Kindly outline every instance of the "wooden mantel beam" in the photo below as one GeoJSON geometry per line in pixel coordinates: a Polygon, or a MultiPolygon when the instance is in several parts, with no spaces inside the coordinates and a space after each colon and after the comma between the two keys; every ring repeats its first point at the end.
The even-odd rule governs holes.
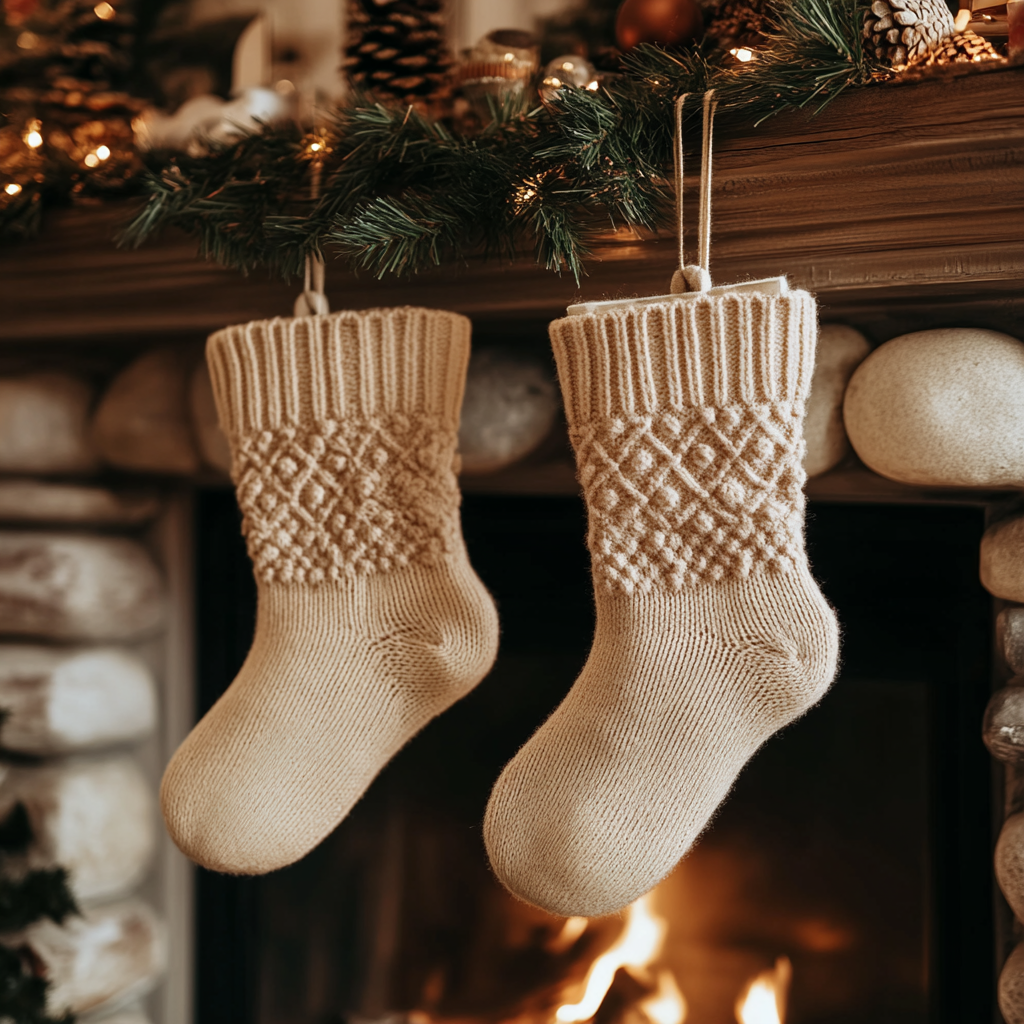
{"type": "MultiPolygon", "coordinates": [[[[1024,66],[848,92],[817,117],[783,115],[752,131],[720,117],[716,144],[712,273],[718,283],[783,273],[833,306],[947,298],[952,293],[999,301],[1019,301],[1024,281],[1024,66]]],[[[38,239],[0,248],[0,342],[129,340],[139,336],[201,334],[233,322],[289,313],[297,288],[258,274],[249,278],[195,259],[195,242],[173,231],[137,251],[116,250],[111,239],[130,214],[130,203],[54,211],[38,239]]],[[[528,258],[504,266],[476,261],[403,280],[375,281],[328,268],[328,292],[333,308],[410,304],[449,308],[483,320],[540,319],[558,315],[573,300],[665,292],[674,266],[675,242],[669,235],[643,240],[622,231],[601,240],[582,283],[538,269],[528,258]]]]}

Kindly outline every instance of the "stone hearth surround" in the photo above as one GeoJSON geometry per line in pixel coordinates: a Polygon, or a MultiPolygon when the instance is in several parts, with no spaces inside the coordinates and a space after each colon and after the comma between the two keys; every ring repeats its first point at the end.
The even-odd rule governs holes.
{"type": "MultiPolygon", "coordinates": [[[[208,376],[198,348],[161,347],[140,355],[99,389],[73,374],[38,372],[0,378],[0,628],[0,704],[11,713],[0,732],[3,749],[40,759],[6,769],[0,783],[0,816],[23,804],[35,836],[26,858],[30,867],[66,866],[85,914],[61,927],[42,923],[1,941],[29,945],[50,971],[52,1010],[87,1014],[126,1004],[121,1024],[150,1021],[139,1000],[158,984],[170,958],[175,988],[187,993],[188,927],[189,873],[159,833],[154,791],[162,764],[189,725],[191,692],[187,664],[189,602],[180,578],[188,508],[167,481],[226,480],[228,448],[216,422],[208,376]],[[130,954],[104,936],[128,931],[139,937],[130,954]],[[75,971],[90,956],[100,968],[75,971]]],[[[979,553],[982,582],[996,598],[1024,606],[1024,517],[1014,493],[1024,487],[1024,343],[993,331],[941,329],[898,337],[875,349],[850,326],[824,325],[807,417],[805,466],[812,479],[828,473],[854,452],[868,467],[893,480],[918,486],[999,490],[1007,493],[979,553]]],[[[996,853],[996,876],[1017,919],[1024,918],[1024,814],[1020,813],[1020,767],[1024,756],[1024,608],[1007,607],[998,619],[998,646],[1015,677],[993,696],[984,727],[989,750],[1008,765],[1007,819],[996,853]]],[[[496,419],[477,413],[463,444],[490,451],[489,471],[526,454],[513,434],[524,429],[506,379],[510,371],[471,378],[467,406],[502,410],[496,419]]],[[[1008,958],[1000,979],[1000,1004],[1008,1022],[1024,1021],[1024,945],[1008,958]]],[[[188,1021],[185,997],[150,999],[150,1010],[166,1024],[188,1021]]],[[[523,379],[542,380],[544,366],[525,360],[523,379]]],[[[542,401],[529,428],[554,419],[542,401]]]]}

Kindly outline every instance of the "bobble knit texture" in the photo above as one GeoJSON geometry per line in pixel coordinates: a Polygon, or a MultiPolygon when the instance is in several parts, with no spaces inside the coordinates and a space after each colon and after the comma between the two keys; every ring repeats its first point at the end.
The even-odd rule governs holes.
{"type": "Polygon", "coordinates": [[[469,322],[453,313],[407,308],[266,321],[226,329],[210,337],[207,352],[218,410],[233,451],[233,474],[258,587],[258,618],[253,647],[238,677],[178,750],[165,773],[161,796],[167,827],[182,851],[204,866],[229,873],[259,874],[294,862],[316,845],[340,822],[390,757],[424,725],[479,682],[497,654],[497,620],[491,599],[469,566],[459,526],[455,444],[469,348],[469,322]]]}
{"type": "Polygon", "coordinates": [[[753,752],[773,733],[820,700],[834,676],[839,646],[835,618],[809,573],[803,543],[802,417],[813,369],[816,323],[814,301],[803,291],[781,296],[736,293],[619,309],[558,320],[550,330],[587,509],[598,624],[590,658],[566,700],[508,765],[494,788],[485,819],[485,841],[496,873],[514,894],[555,914],[594,916],[617,911],[653,887],[691,847],[753,752]]]}

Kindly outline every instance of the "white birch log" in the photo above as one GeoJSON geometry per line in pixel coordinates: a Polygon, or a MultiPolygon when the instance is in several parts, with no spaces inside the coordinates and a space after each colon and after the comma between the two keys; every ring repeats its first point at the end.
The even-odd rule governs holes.
{"type": "Polygon", "coordinates": [[[103,487],[61,483],[32,479],[0,479],[0,521],[4,522],[94,526],[134,526],[154,519],[160,509],[160,500],[156,493],[144,491],[113,491],[103,487]]]}
{"type": "Polygon", "coordinates": [[[32,636],[58,640],[122,640],[145,633],[160,625],[164,609],[163,583],[159,571],[144,546],[133,540],[89,535],[4,531],[0,533],[0,634],[32,636]]]}
{"type": "Polygon", "coordinates": [[[157,692],[152,673],[140,659],[118,648],[71,649],[25,645],[0,645],[0,709],[7,713],[0,727],[0,748],[28,755],[49,756],[71,753],[140,740],[151,733],[157,721],[157,692]]]}
{"type": "Polygon", "coordinates": [[[193,351],[170,347],[152,350],[139,357],[115,378],[102,398],[93,422],[93,439],[102,457],[112,465],[138,471],[189,475],[199,470],[200,462],[192,431],[188,406],[188,381],[196,358],[193,351]]]}
{"type": "Polygon", "coordinates": [[[822,326],[819,333],[815,365],[809,397],[807,401],[804,428],[806,447],[803,465],[808,476],[813,477],[828,471],[841,462],[850,449],[843,420],[843,400],[847,385],[855,369],[870,354],[870,345],[861,333],[848,326],[831,324],[822,326]]]}
{"type": "Polygon", "coordinates": [[[20,932],[4,935],[0,940],[10,948],[28,948],[50,984],[47,994],[47,1012],[54,1017],[68,1012],[77,1014],[125,1003],[143,996],[153,988],[166,968],[167,946],[164,925],[149,906],[136,899],[87,909],[81,916],[69,916],[61,926],[49,920],[39,921],[20,932]]]}
{"type": "Polygon", "coordinates": [[[220,426],[208,367],[204,359],[197,364],[191,378],[189,390],[190,407],[193,428],[200,452],[205,462],[210,466],[226,474],[230,474],[231,466],[231,454],[228,440],[220,426]]]}
{"type": "Polygon", "coordinates": [[[43,373],[0,379],[0,473],[77,473],[92,471],[98,463],[89,433],[88,419],[94,393],[88,384],[65,374],[43,373]]]}
{"type": "Polygon", "coordinates": [[[125,896],[145,878],[155,853],[157,812],[155,796],[135,760],[127,753],[97,758],[50,762],[39,766],[8,767],[0,786],[0,820],[6,819],[20,805],[25,809],[33,838],[26,853],[18,858],[29,870],[62,866],[68,870],[71,890],[82,903],[125,896]]]}
{"type": "Polygon", "coordinates": [[[79,1016],[76,1024],[152,1024],[151,1018],[140,1008],[134,1007],[114,1010],[103,1010],[79,1016]]]}

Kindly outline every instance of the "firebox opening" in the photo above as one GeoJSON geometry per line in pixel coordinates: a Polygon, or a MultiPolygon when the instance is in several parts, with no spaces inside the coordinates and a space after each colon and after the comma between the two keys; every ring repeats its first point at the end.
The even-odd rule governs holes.
{"type": "MultiPolygon", "coordinates": [[[[497,666],[480,687],[421,733],[384,771],[347,821],[302,863],[255,881],[201,874],[198,890],[197,1019],[201,1024],[322,1024],[595,1021],[599,1024],[943,1024],[991,1016],[991,892],[988,883],[990,768],[977,731],[989,690],[989,600],[977,580],[977,554],[984,516],[973,508],[848,505],[812,505],[807,534],[812,565],[843,626],[842,676],[824,702],[757,753],[706,834],[672,875],[621,918],[558,920],[517,902],[500,888],[487,867],[479,827],[489,789],[502,766],[567,692],[590,649],[593,615],[582,504],[574,498],[466,496],[462,518],[473,564],[500,604],[502,643],[497,666]]],[[[198,503],[200,703],[204,710],[232,679],[252,637],[254,592],[231,493],[209,490],[198,503]]]]}

